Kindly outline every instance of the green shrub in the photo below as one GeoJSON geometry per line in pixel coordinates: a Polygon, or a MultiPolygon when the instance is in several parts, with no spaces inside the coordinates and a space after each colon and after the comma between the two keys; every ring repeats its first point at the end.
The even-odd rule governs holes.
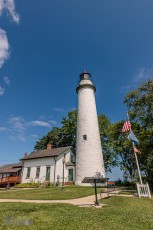
{"type": "Polygon", "coordinates": [[[38,188],[39,184],[40,183],[36,183],[32,182],[34,183],[21,183],[16,185],[15,187],[20,188],[38,188]]]}

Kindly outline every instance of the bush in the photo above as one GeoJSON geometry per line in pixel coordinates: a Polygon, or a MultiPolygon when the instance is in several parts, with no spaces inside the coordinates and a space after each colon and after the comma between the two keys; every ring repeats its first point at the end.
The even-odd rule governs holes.
{"type": "Polygon", "coordinates": [[[15,185],[15,187],[20,188],[38,188],[39,184],[40,183],[36,183],[32,182],[34,183],[22,183],[15,185]]]}

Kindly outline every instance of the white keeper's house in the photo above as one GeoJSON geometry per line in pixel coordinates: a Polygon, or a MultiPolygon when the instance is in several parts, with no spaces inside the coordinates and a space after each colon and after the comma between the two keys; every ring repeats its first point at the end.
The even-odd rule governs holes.
{"type": "Polygon", "coordinates": [[[66,184],[70,184],[74,182],[75,180],[75,156],[73,152],[72,151],[71,147],[66,147],[54,148],[53,149],[51,144],[48,144],[46,150],[43,150],[35,151],[30,154],[25,154],[23,158],[21,160],[23,164],[22,181],[20,182],[25,183],[38,182],[42,183],[46,181],[56,184],[58,180],[61,184],[63,181],[63,174],[64,176],[64,181],[66,184]]]}

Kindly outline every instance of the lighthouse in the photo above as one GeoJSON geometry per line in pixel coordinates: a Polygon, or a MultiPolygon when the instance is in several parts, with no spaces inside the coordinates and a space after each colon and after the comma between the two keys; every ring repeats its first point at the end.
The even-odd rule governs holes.
{"type": "Polygon", "coordinates": [[[80,79],[76,91],[78,95],[78,111],[77,130],[76,153],[76,180],[75,185],[83,185],[82,180],[86,177],[92,177],[98,175],[105,177],[105,172],[103,158],[102,149],[99,130],[95,98],[95,94],[96,88],[93,82],[90,74],[85,71],[80,75],[80,79]]]}

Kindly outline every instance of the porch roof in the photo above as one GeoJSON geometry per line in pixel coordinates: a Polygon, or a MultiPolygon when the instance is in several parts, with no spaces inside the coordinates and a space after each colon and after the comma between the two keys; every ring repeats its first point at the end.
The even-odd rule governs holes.
{"type": "Polygon", "coordinates": [[[19,163],[14,164],[10,164],[4,165],[0,167],[0,174],[11,173],[17,172],[22,169],[22,166],[23,164],[19,162],[19,163]]]}
{"type": "Polygon", "coordinates": [[[71,162],[68,162],[64,165],[69,166],[75,166],[75,163],[71,162]]]}

